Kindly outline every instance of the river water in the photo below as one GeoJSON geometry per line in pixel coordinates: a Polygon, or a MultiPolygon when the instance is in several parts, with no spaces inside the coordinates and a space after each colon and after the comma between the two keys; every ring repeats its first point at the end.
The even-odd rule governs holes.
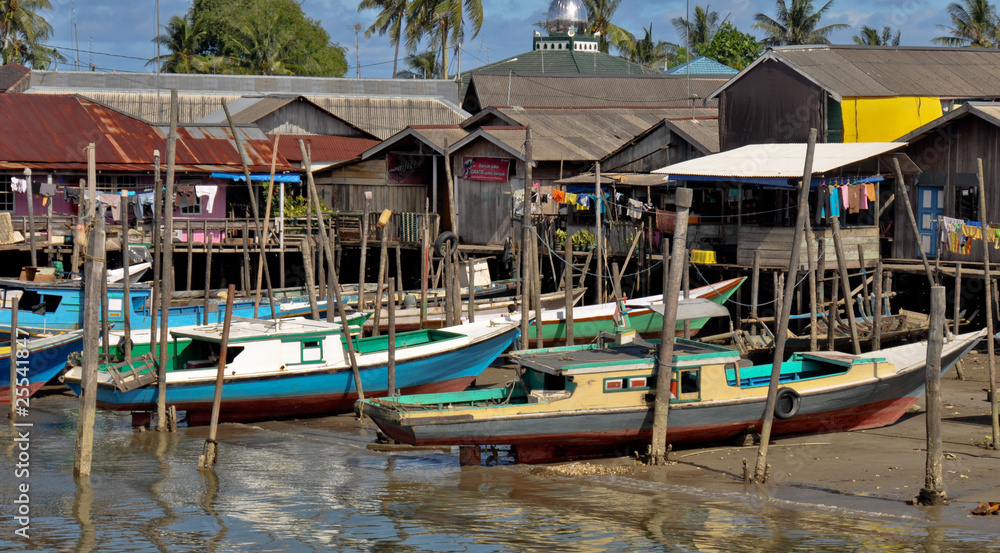
{"type": "Polygon", "coordinates": [[[499,551],[902,552],[961,552],[1000,551],[1000,522],[935,519],[941,514],[873,498],[842,497],[812,490],[785,490],[776,498],[727,478],[711,483],[615,475],[564,476],[534,467],[516,465],[459,467],[457,451],[390,453],[368,451],[375,429],[358,427],[350,416],[219,427],[219,463],[214,472],[196,469],[208,428],[182,428],[175,434],[134,431],[127,415],[98,412],[92,477],[77,482],[73,476],[77,399],[66,394],[53,394],[31,399],[29,475],[16,473],[20,447],[9,424],[0,425],[0,500],[3,516],[0,551],[434,551],[489,552],[499,551]],[[14,533],[21,525],[14,519],[21,484],[28,484],[29,540],[14,533]]]}

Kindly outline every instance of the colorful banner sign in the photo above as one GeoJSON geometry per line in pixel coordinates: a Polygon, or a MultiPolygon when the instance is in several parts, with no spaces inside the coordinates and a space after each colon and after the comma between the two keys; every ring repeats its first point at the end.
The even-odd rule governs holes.
{"type": "Polygon", "coordinates": [[[431,157],[422,155],[390,154],[386,156],[387,168],[387,184],[405,184],[428,185],[431,181],[431,157]]]}
{"type": "Polygon", "coordinates": [[[499,182],[508,182],[511,159],[507,158],[479,157],[467,157],[463,158],[463,165],[462,178],[469,180],[473,180],[499,182]]]}

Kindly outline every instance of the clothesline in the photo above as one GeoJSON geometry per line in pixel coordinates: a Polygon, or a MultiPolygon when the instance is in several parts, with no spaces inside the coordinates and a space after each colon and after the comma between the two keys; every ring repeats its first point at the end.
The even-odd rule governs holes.
{"type": "Polygon", "coordinates": [[[945,249],[952,253],[964,255],[972,254],[973,240],[985,240],[989,243],[993,243],[994,249],[1000,250],[1000,224],[990,223],[986,229],[982,228],[982,223],[949,217],[940,217],[939,220],[941,224],[940,241],[946,245],[945,249]]]}

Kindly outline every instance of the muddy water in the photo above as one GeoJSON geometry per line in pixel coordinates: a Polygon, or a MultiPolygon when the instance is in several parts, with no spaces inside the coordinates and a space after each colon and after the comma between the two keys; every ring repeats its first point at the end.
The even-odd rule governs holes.
{"type": "Polygon", "coordinates": [[[183,428],[171,436],[131,430],[127,416],[99,412],[95,436],[94,471],[89,481],[76,482],[72,474],[77,400],[69,396],[52,395],[32,400],[30,416],[30,475],[16,477],[18,445],[8,424],[0,425],[0,551],[470,551],[475,552],[514,551],[891,552],[1000,551],[999,524],[935,519],[935,511],[919,511],[884,500],[842,496],[809,489],[780,490],[779,498],[748,490],[730,478],[673,479],[610,475],[564,476],[525,466],[458,467],[458,452],[389,454],[367,451],[374,430],[356,427],[350,417],[220,426],[220,461],[214,473],[196,469],[207,429],[183,428]],[[14,534],[19,484],[29,484],[30,539],[14,534]]]}

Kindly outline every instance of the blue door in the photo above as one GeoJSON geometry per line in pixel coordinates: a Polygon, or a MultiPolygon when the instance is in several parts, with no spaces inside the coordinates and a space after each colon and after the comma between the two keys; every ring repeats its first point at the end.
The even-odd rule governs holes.
{"type": "Polygon", "coordinates": [[[920,244],[926,256],[936,256],[939,240],[938,222],[944,213],[944,197],[943,188],[937,187],[919,186],[918,191],[917,223],[918,221],[920,244]]]}

